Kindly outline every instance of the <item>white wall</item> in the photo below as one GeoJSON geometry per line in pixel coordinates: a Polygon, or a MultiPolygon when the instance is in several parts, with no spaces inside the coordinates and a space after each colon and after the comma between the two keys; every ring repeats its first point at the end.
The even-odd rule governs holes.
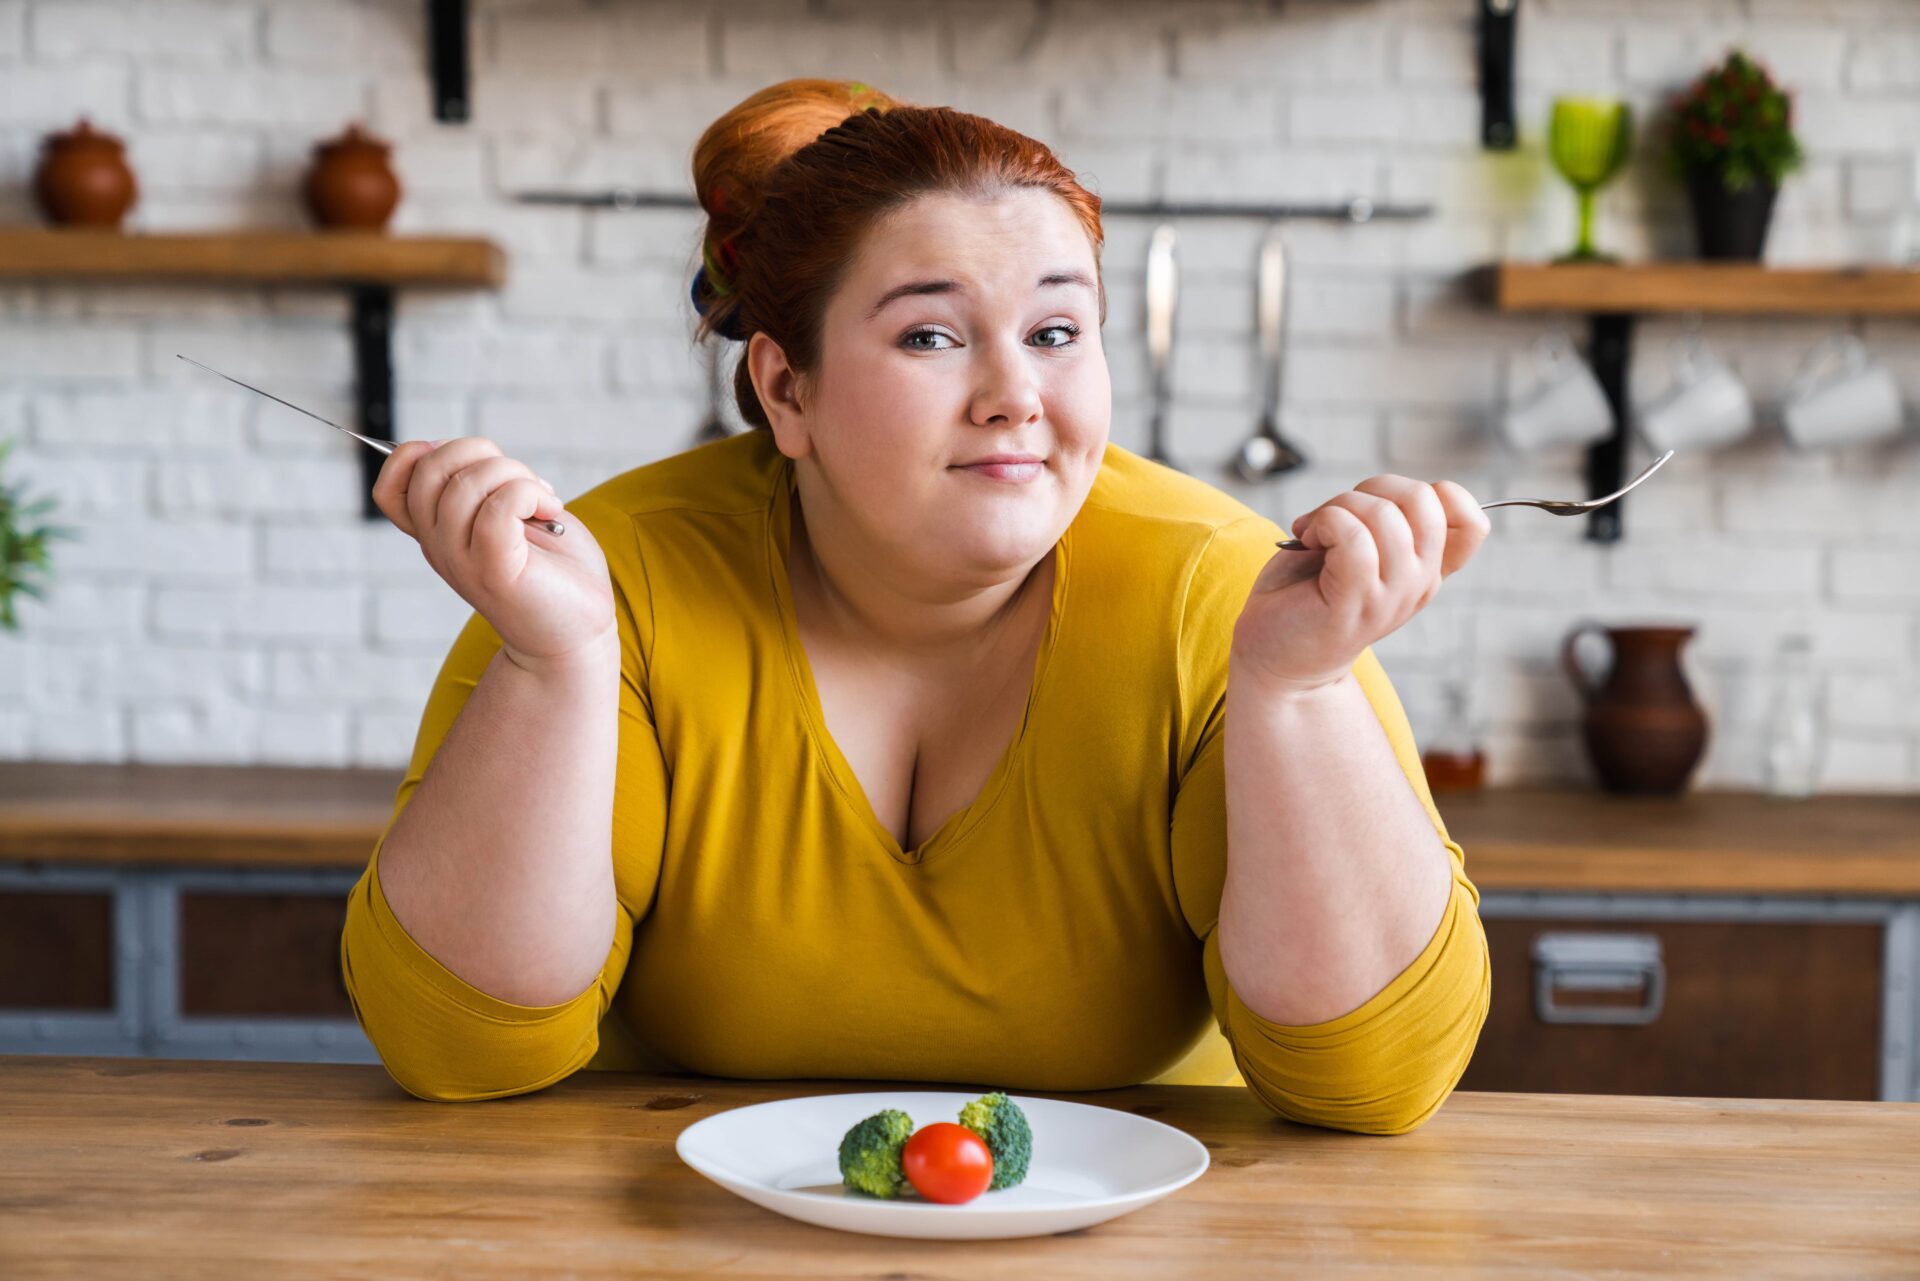
{"type": "MultiPolygon", "coordinates": [[[[1886,257],[1920,133],[1920,4],[1880,0],[1527,0],[1521,26],[1523,148],[1507,155],[1479,150],[1470,0],[1349,0],[1345,3],[728,3],[475,3],[472,125],[437,125],[430,117],[421,1],[0,0],[0,223],[33,222],[27,186],[40,136],[83,112],[126,137],[144,189],[131,228],[301,226],[296,189],[311,144],[360,115],[393,141],[407,193],[394,229],[491,233],[511,254],[511,283],[498,294],[403,292],[396,347],[402,437],[487,434],[570,493],[691,442],[704,383],[686,342],[685,276],[698,225],[691,215],[526,207],[504,194],[533,186],[685,188],[690,143],[715,115],[756,87],[798,73],[865,78],[904,98],[977,110],[1048,141],[1106,197],[1432,200],[1439,216],[1415,225],[1294,225],[1295,297],[1286,420],[1316,464],[1261,493],[1242,489],[1219,469],[1257,417],[1250,324],[1257,222],[1184,221],[1174,445],[1190,468],[1283,520],[1378,471],[1459,480],[1481,498],[1580,494],[1580,451],[1519,458],[1496,445],[1487,425],[1545,320],[1491,317],[1466,298],[1459,273],[1496,256],[1546,257],[1571,241],[1572,202],[1539,153],[1544,104],[1555,91],[1619,91],[1650,110],[1730,40],[1746,41],[1795,89],[1811,164],[1784,192],[1769,256],[1780,262],[1886,257]]],[[[0,285],[0,434],[21,440],[7,475],[56,495],[85,542],[56,544],[56,594],[0,642],[0,755],[11,758],[396,765],[407,759],[426,689],[467,609],[394,528],[360,520],[358,446],[176,362],[180,350],[325,412],[350,414],[345,299],[321,290],[0,285]]],[[[1483,552],[1410,627],[1378,646],[1424,742],[1437,725],[1439,678],[1454,665],[1473,670],[1496,781],[1589,777],[1558,641],[1576,618],[1697,622],[1687,667],[1715,728],[1698,786],[1756,787],[1772,645],[1783,629],[1809,627],[1829,704],[1825,790],[1913,790],[1920,768],[1920,441],[1801,455],[1780,437],[1775,410],[1796,360],[1840,321],[1709,321],[1705,335],[1750,378],[1765,421],[1744,446],[1676,460],[1626,507],[1623,544],[1584,542],[1584,522],[1505,510],[1483,552]]],[[[1115,440],[1144,448],[1143,220],[1116,216],[1107,223],[1115,440]]],[[[1686,249],[1684,211],[1647,149],[1603,203],[1603,245],[1634,255],[1686,249]]],[[[1912,321],[1858,327],[1920,404],[1920,347],[1912,321]]],[[[1677,327],[1664,321],[1640,329],[1636,391],[1658,389],[1677,327]]]]}

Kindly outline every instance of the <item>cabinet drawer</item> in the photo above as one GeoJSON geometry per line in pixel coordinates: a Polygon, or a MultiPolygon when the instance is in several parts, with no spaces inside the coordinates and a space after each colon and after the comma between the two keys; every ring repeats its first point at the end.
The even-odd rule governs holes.
{"type": "Polygon", "coordinates": [[[0,890],[0,1009],[58,1012],[110,1012],[115,1008],[114,899],[113,891],[11,890],[0,890]]]}
{"type": "MultiPolygon", "coordinates": [[[[1492,997],[1488,1020],[1460,1088],[1470,1090],[1871,1100],[1877,1097],[1881,1029],[1884,926],[1878,923],[1787,923],[1495,918],[1485,921],[1492,963],[1492,997]],[[1542,935],[1647,936],[1659,942],[1660,991],[1656,994],[1603,974],[1589,985],[1565,974],[1550,999],[1537,992],[1536,945],[1542,935]]],[[[1631,946],[1611,949],[1627,957],[1631,946]]]]}
{"type": "Polygon", "coordinates": [[[179,896],[179,1014],[188,1018],[268,1016],[312,1018],[352,1018],[352,1011],[340,969],[339,950],[346,906],[344,897],[329,895],[182,890],[179,896]]]}

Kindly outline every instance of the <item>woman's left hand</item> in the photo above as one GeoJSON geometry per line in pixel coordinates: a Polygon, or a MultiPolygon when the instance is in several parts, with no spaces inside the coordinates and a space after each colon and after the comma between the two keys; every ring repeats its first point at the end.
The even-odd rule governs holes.
{"type": "Polygon", "coordinates": [[[1490,531],[1490,521],[1469,492],[1451,480],[1430,484],[1391,474],[1376,475],[1297,519],[1291,528],[1310,550],[1278,550],[1257,578],[1234,628],[1230,674],[1284,697],[1341,681],[1366,648],[1399,628],[1431,600],[1443,579],[1466,564],[1490,531]]]}

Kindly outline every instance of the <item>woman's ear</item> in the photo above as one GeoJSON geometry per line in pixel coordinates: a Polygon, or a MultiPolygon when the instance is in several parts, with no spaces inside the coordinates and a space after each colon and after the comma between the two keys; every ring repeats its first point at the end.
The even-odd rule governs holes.
{"type": "Polygon", "coordinates": [[[792,459],[804,458],[812,451],[805,409],[800,397],[802,376],[792,368],[779,344],[763,332],[755,332],[749,337],[745,360],[754,389],[780,451],[792,459]]]}

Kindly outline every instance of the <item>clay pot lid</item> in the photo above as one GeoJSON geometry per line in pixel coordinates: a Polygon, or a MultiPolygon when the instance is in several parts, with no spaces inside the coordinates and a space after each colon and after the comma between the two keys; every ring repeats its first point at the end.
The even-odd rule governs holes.
{"type": "Polygon", "coordinates": [[[43,145],[49,148],[75,146],[98,146],[116,150],[123,149],[125,143],[118,136],[94,129],[88,116],[82,115],[73,129],[49,134],[43,139],[43,145]]]}
{"type": "Polygon", "coordinates": [[[343,152],[362,150],[370,150],[384,155],[391,151],[391,144],[365,131],[360,122],[354,121],[337,137],[316,143],[315,153],[343,152]]]}

